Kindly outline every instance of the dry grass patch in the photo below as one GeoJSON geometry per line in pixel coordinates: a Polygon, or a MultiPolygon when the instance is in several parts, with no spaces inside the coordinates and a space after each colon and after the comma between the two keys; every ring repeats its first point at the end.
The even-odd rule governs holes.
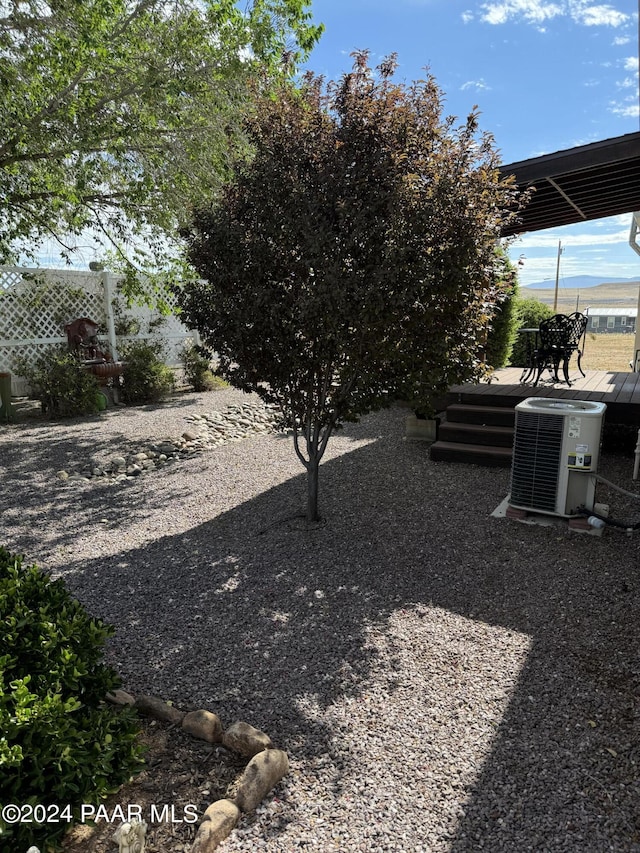
{"type": "Polygon", "coordinates": [[[634,352],[634,334],[603,333],[599,334],[588,332],[586,339],[584,353],[582,360],[582,366],[584,370],[599,370],[617,372],[630,371],[629,363],[633,360],[634,352]]]}

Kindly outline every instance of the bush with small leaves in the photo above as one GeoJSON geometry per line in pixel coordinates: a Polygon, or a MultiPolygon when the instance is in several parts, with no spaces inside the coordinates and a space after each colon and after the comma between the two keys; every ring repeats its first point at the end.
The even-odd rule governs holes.
{"type": "MultiPolygon", "coordinates": [[[[80,803],[96,803],[142,768],[137,719],[133,710],[116,708],[104,703],[106,693],[120,686],[117,673],[103,662],[103,645],[114,630],[100,620],[91,618],[78,601],[71,596],[61,579],[54,581],[36,566],[24,567],[22,559],[0,546],[0,802],[53,809],[68,804],[75,817],[80,803]]],[[[26,822],[10,825],[0,819],[0,850],[26,850],[30,843],[47,850],[67,827],[68,811],[59,823],[26,822]]]]}
{"type": "Polygon", "coordinates": [[[140,404],[159,402],[167,398],[175,388],[175,380],[172,370],[161,360],[162,350],[162,344],[152,341],[136,341],[122,347],[122,357],[125,363],[123,374],[123,383],[122,396],[125,403],[140,404]]]}
{"type": "MultiPolygon", "coordinates": [[[[518,318],[518,329],[537,328],[541,321],[554,315],[553,310],[547,305],[532,297],[516,299],[516,311],[518,318]]],[[[528,364],[526,335],[518,335],[513,345],[510,358],[510,365],[523,367],[528,364]]]]}
{"type": "Polygon", "coordinates": [[[227,385],[220,377],[215,375],[211,368],[211,356],[208,350],[200,346],[185,343],[181,355],[181,359],[183,363],[185,379],[193,388],[197,392],[211,391],[227,385]]]}
{"type": "Polygon", "coordinates": [[[183,363],[185,380],[198,392],[220,390],[230,387],[223,377],[211,368],[211,354],[206,348],[200,346],[187,344],[183,349],[181,356],[183,363]]]}
{"type": "Polygon", "coordinates": [[[18,373],[28,379],[32,395],[41,402],[43,411],[53,418],[60,417],[73,417],[96,413],[99,409],[98,395],[99,387],[95,376],[86,370],[74,355],[65,350],[59,350],[40,356],[34,364],[21,363],[17,365],[18,373]]]}
{"type": "Polygon", "coordinates": [[[486,363],[495,369],[503,368],[508,361],[517,338],[517,330],[520,324],[520,318],[518,314],[518,286],[517,269],[511,262],[506,252],[502,249],[497,249],[495,254],[496,264],[501,271],[500,278],[502,286],[502,294],[494,309],[485,349],[486,363]]]}

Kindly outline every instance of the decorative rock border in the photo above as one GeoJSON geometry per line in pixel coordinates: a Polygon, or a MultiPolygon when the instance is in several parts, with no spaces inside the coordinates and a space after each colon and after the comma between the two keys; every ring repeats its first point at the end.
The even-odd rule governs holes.
{"type": "Polygon", "coordinates": [[[125,690],[116,690],[105,697],[112,705],[132,705],[138,712],[161,721],[181,726],[183,730],[195,737],[210,743],[222,743],[227,749],[237,752],[250,759],[240,779],[237,793],[233,799],[220,799],[210,804],[204,814],[191,849],[191,853],[212,853],[237,825],[243,813],[252,812],[289,771],[288,753],[274,747],[268,735],[243,721],[237,721],[225,730],[218,715],[206,709],[184,712],[156,697],[141,695],[135,698],[125,690]]]}
{"type": "Polygon", "coordinates": [[[86,464],[81,468],[71,471],[59,470],[55,476],[73,486],[79,482],[98,481],[114,484],[134,479],[151,471],[159,469],[199,452],[210,450],[221,445],[240,441],[251,435],[270,434],[281,430],[281,418],[275,406],[267,406],[260,401],[229,405],[225,410],[186,416],[186,420],[194,426],[184,432],[180,439],[167,439],[142,445],[125,455],[114,455],[107,464],[86,464]]]}

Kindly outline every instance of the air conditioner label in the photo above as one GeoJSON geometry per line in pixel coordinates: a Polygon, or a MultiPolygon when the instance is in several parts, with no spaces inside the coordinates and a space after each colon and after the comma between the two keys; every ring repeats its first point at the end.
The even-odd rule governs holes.
{"type": "Polygon", "coordinates": [[[578,447],[575,453],[568,454],[568,467],[577,469],[590,470],[592,466],[592,455],[584,452],[578,452],[578,447]]]}
{"type": "Polygon", "coordinates": [[[581,418],[576,416],[569,416],[568,438],[579,438],[581,430],[581,418]]]}

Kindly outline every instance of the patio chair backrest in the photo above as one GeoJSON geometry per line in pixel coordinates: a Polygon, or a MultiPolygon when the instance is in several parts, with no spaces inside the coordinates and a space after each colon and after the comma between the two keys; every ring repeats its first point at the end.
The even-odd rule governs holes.
{"type": "Polygon", "coordinates": [[[569,335],[568,346],[573,350],[579,347],[581,340],[585,334],[588,321],[587,316],[579,312],[575,312],[567,316],[569,335]]]}
{"type": "Polygon", "coordinates": [[[570,335],[570,325],[568,316],[563,314],[557,314],[552,317],[541,321],[539,325],[539,335],[541,347],[544,351],[560,350],[564,349],[568,342],[570,335]]]}

